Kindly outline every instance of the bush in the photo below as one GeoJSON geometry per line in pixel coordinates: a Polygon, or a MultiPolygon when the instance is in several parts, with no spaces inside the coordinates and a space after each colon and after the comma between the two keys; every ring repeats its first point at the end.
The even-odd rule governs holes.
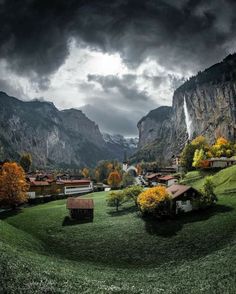
{"type": "Polygon", "coordinates": [[[205,178],[205,181],[203,187],[201,191],[202,195],[200,199],[200,207],[204,208],[213,205],[217,200],[217,198],[214,192],[214,184],[212,180],[212,176],[209,176],[205,178]]]}
{"type": "Polygon", "coordinates": [[[161,217],[165,215],[170,215],[171,213],[171,199],[165,187],[162,186],[158,186],[153,188],[148,189],[140,194],[138,197],[137,202],[140,210],[144,215],[147,214],[152,215],[156,217],[161,217]]]}
{"type": "Polygon", "coordinates": [[[134,183],[134,177],[129,173],[124,173],[123,176],[122,181],[122,185],[123,187],[127,187],[133,185],[134,183]]]}
{"type": "Polygon", "coordinates": [[[112,207],[116,207],[116,210],[117,212],[119,208],[125,200],[124,194],[123,191],[113,191],[109,193],[107,197],[107,205],[112,207]]]}
{"type": "Polygon", "coordinates": [[[139,186],[132,186],[130,187],[129,187],[123,190],[124,195],[127,200],[133,200],[135,204],[136,206],[137,204],[137,199],[140,193],[141,194],[143,191],[143,187],[139,186]]]}

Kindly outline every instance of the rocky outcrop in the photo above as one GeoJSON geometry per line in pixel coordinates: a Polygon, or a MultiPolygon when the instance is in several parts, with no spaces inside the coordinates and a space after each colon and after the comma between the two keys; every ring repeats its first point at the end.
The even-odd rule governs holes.
{"type": "Polygon", "coordinates": [[[34,101],[24,102],[13,97],[9,97],[6,93],[0,92],[0,160],[7,159],[12,159],[17,160],[22,152],[30,152],[33,158],[33,162],[36,167],[67,167],[90,166],[96,164],[98,160],[106,159],[117,158],[117,155],[110,151],[97,125],[86,117],[80,110],[72,109],[60,111],[50,102],[34,101]]]}
{"type": "Polygon", "coordinates": [[[144,153],[154,154],[150,160],[168,160],[175,154],[179,153],[188,139],[191,139],[199,135],[205,135],[211,143],[218,137],[221,136],[235,141],[236,137],[236,54],[229,56],[219,63],[191,78],[176,90],[173,96],[173,100],[172,107],[161,107],[152,111],[138,123],[139,135],[139,149],[137,153],[134,157],[134,160],[140,160],[140,153],[145,157],[144,153]]]}
{"type": "Polygon", "coordinates": [[[113,154],[115,156],[121,161],[124,159],[124,154],[128,155],[126,156],[131,156],[137,149],[138,143],[138,139],[137,137],[131,138],[126,138],[119,134],[112,135],[107,133],[103,133],[103,137],[107,147],[113,154]]]}

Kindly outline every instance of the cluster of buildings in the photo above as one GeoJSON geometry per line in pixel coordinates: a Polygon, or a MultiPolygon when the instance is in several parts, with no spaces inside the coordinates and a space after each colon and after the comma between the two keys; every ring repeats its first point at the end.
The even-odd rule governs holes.
{"type": "Polygon", "coordinates": [[[178,183],[178,178],[176,176],[168,175],[164,175],[160,173],[150,173],[145,176],[146,181],[148,182],[148,186],[165,185],[167,187],[168,187],[176,183],[178,183]]]}
{"type": "Polygon", "coordinates": [[[88,193],[93,191],[93,182],[89,179],[79,179],[71,178],[65,175],[54,178],[53,175],[47,174],[28,174],[26,178],[29,184],[29,188],[28,195],[30,199],[34,199],[40,197],[66,196],[72,195],[76,195],[88,193]]]}

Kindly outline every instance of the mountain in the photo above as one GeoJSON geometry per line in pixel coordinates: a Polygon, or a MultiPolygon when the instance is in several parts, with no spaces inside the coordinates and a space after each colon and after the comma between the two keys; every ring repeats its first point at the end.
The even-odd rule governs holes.
{"type": "Polygon", "coordinates": [[[113,135],[107,133],[103,133],[103,138],[106,143],[106,145],[110,151],[111,152],[112,152],[114,156],[117,156],[120,161],[122,161],[124,157],[124,153],[126,153],[127,156],[131,156],[137,150],[138,142],[138,138],[126,138],[121,135],[117,134],[113,135]]]}
{"type": "Polygon", "coordinates": [[[24,102],[16,98],[8,96],[5,92],[0,92],[0,159],[12,159],[17,160],[22,152],[31,152],[34,165],[38,167],[65,167],[94,166],[98,160],[120,158],[121,152],[121,148],[117,152],[104,139],[97,125],[92,121],[88,119],[82,111],[74,109],[60,111],[55,107],[53,103],[35,100],[33,101],[24,102]]]}
{"type": "Polygon", "coordinates": [[[131,159],[134,161],[144,160],[153,161],[151,160],[167,161],[174,155],[179,153],[185,145],[186,141],[200,135],[206,136],[211,144],[218,136],[223,136],[228,139],[235,141],[236,137],[236,54],[227,56],[222,62],[216,64],[192,77],[177,89],[174,93],[173,98],[172,107],[163,106],[153,110],[139,121],[138,125],[139,133],[139,138],[138,151],[131,159]]]}

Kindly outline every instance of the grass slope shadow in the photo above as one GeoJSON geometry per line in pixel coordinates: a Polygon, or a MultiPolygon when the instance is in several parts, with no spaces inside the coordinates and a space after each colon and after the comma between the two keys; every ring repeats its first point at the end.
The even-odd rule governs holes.
{"type": "Polygon", "coordinates": [[[151,235],[159,235],[163,237],[170,237],[176,235],[178,231],[179,231],[183,228],[184,224],[201,221],[206,220],[219,213],[225,213],[229,212],[233,210],[233,208],[228,206],[215,204],[217,205],[215,205],[207,209],[203,210],[194,211],[176,216],[175,218],[162,219],[162,220],[154,218],[145,217],[143,220],[145,223],[145,228],[147,232],[151,235]]]}

